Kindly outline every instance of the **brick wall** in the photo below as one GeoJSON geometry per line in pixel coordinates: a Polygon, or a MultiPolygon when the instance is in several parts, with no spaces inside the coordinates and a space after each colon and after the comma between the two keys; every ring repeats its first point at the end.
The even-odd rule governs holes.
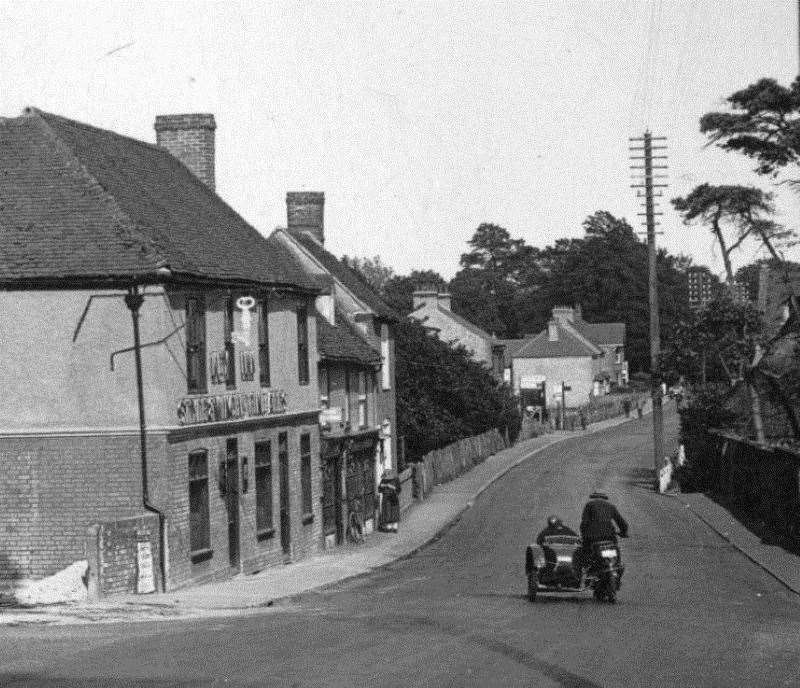
{"type": "MultiPolygon", "coordinates": [[[[91,524],[139,514],[141,510],[141,470],[138,436],[94,437],[59,437],[24,437],[0,439],[0,505],[0,579],[40,578],[50,575],[85,557],[85,535],[91,524]]],[[[151,451],[157,447],[155,438],[151,451]]]]}
{"type": "Polygon", "coordinates": [[[157,590],[160,589],[160,544],[159,521],[157,514],[148,513],[144,515],[98,524],[92,527],[87,537],[86,548],[90,571],[90,587],[98,597],[118,593],[138,593],[138,542],[148,542],[151,546],[153,582],[157,590]]]}
{"type": "Polygon", "coordinates": [[[278,443],[279,432],[287,432],[289,459],[289,498],[291,537],[291,559],[298,560],[318,551],[322,548],[321,484],[319,431],[316,418],[300,417],[293,424],[273,425],[236,433],[185,438],[170,442],[165,469],[168,474],[159,484],[161,489],[167,488],[163,503],[169,514],[170,588],[226,577],[239,571],[230,567],[228,525],[226,501],[219,488],[220,466],[226,455],[226,440],[230,437],[237,437],[240,470],[239,519],[239,545],[242,571],[250,572],[285,561],[280,538],[280,497],[278,443]],[[188,454],[197,449],[207,450],[209,469],[209,513],[212,556],[208,560],[192,564],[190,555],[189,522],[188,454]],[[256,503],[254,443],[270,439],[272,454],[272,511],[274,535],[259,541],[256,531],[256,503]],[[313,521],[303,524],[300,452],[300,435],[310,433],[313,521]],[[248,457],[246,475],[248,486],[247,493],[241,491],[245,474],[242,470],[244,457],[248,457]]]}

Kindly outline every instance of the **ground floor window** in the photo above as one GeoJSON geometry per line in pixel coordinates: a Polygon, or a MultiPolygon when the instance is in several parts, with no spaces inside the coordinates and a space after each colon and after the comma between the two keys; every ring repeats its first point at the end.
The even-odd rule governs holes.
{"type": "Polygon", "coordinates": [[[259,540],[268,538],[274,534],[273,520],[272,487],[271,440],[256,442],[254,451],[256,504],[256,526],[257,536],[259,540]]]}
{"type": "Polygon", "coordinates": [[[310,434],[305,433],[300,436],[301,481],[303,520],[304,524],[313,520],[312,486],[311,463],[311,441],[310,434]]]}
{"type": "Polygon", "coordinates": [[[211,556],[209,505],[208,463],[206,450],[190,452],[188,460],[189,486],[189,520],[191,557],[193,562],[203,561],[211,556]]]}

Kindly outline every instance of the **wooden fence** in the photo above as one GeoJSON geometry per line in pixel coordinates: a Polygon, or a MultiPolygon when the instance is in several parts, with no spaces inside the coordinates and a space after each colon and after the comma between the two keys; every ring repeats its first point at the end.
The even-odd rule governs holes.
{"type": "Polygon", "coordinates": [[[720,431],[709,430],[706,447],[712,454],[708,463],[709,472],[714,476],[712,490],[770,526],[774,530],[788,536],[800,540],[800,453],[783,448],[764,446],[738,436],[720,431]]]}
{"type": "Polygon", "coordinates": [[[485,460],[489,456],[505,448],[506,442],[498,429],[494,429],[480,435],[460,440],[441,449],[435,450],[423,456],[421,460],[412,464],[413,472],[413,498],[424,499],[435,485],[447,482],[459,476],[485,460]]]}

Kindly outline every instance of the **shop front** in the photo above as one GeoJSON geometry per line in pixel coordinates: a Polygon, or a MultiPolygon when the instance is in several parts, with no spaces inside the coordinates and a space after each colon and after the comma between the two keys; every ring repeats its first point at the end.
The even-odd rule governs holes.
{"type": "Polygon", "coordinates": [[[374,430],[367,433],[323,439],[321,452],[323,532],[326,547],[331,547],[342,543],[349,528],[360,528],[364,534],[374,531],[375,511],[377,507],[376,484],[376,454],[379,442],[378,431],[374,430]]]}

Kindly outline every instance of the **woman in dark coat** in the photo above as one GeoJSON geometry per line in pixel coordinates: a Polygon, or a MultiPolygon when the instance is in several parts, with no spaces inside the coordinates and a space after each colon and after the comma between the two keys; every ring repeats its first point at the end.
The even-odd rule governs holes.
{"type": "Polygon", "coordinates": [[[381,496],[380,515],[380,529],[384,531],[393,532],[398,532],[398,524],[400,517],[400,508],[399,497],[401,490],[401,484],[399,478],[395,472],[388,470],[384,472],[378,487],[378,490],[381,496]]]}

